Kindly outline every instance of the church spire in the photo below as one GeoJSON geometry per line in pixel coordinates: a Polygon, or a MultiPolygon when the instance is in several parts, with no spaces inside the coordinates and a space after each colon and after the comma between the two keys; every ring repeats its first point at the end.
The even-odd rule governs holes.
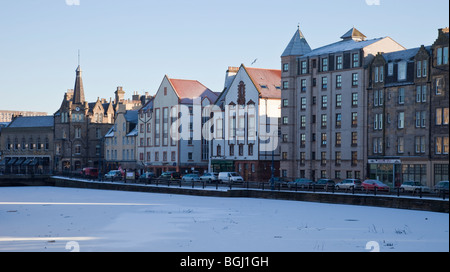
{"type": "Polygon", "coordinates": [[[84,90],[82,78],[82,73],[81,68],[82,67],[78,66],[76,72],[76,78],[74,90],[73,101],[74,104],[83,104],[85,101],[84,90]]]}
{"type": "Polygon", "coordinates": [[[74,104],[84,104],[85,100],[84,90],[82,78],[82,73],[80,65],[80,55],[78,51],[78,66],[76,70],[76,78],[74,90],[73,101],[74,104]]]}

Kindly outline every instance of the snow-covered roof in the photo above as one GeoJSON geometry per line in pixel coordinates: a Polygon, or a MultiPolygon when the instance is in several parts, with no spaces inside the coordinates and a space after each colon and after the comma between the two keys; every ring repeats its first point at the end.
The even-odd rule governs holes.
{"type": "Polygon", "coordinates": [[[332,53],[342,52],[349,51],[358,50],[368,46],[385,38],[377,38],[375,39],[368,40],[362,41],[356,41],[351,39],[349,40],[345,40],[330,44],[313,50],[309,53],[304,55],[303,57],[311,57],[329,54],[332,53]]]}

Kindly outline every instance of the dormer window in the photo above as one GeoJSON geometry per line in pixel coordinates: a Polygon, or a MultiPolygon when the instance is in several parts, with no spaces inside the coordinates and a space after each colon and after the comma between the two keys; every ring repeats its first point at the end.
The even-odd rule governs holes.
{"type": "Polygon", "coordinates": [[[407,65],[406,61],[403,61],[398,63],[398,81],[401,81],[406,80],[407,65]]]}

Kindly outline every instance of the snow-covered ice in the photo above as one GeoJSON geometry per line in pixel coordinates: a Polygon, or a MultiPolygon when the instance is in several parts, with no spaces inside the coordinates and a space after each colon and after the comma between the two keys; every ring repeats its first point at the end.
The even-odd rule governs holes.
{"type": "Polygon", "coordinates": [[[223,198],[83,189],[48,187],[2,187],[0,191],[0,251],[66,252],[73,249],[85,252],[131,251],[168,252],[208,252],[212,251],[247,252],[334,252],[338,251],[365,252],[373,245],[382,252],[401,251],[449,251],[449,214],[373,207],[248,198],[223,198]]]}

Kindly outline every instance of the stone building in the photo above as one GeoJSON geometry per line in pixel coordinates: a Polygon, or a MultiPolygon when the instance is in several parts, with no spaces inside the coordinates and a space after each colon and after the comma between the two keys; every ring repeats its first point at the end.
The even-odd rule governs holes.
{"type": "Polygon", "coordinates": [[[282,125],[281,132],[282,137],[281,150],[281,175],[290,178],[306,178],[314,180],[321,178],[331,178],[337,180],[348,178],[364,178],[367,171],[367,96],[366,89],[369,80],[367,67],[378,52],[392,52],[406,49],[389,37],[372,39],[368,39],[358,29],[352,28],[342,36],[340,41],[311,50],[299,28],[281,57],[282,67],[281,79],[282,83],[281,110],[282,125]]]}
{"type": "Polygon", "coordinates": [[[448,52],[449,48],[449,27],[438,30],[438,37],[431,47],[433,52],[430,70],[431,70],[431,81],[430,104],[431,108],[430,129],[430,147],[432,180],[432,184],[436,184],[440,181],[449,179],[449,56],[448,52]]]}
{"type": "Polygon", "coordinates": [[[433,45],[420,47],[391,53],[378,54],[370,65],[370,82],[367,90],[369,95],[368,114],[369,119],[368,134],[368,154],[369,174],[370,178],[378,179],[388,184],[397,186],[406,181],[411,180],[420,182],[431,187],[442,180],[448,180],[449,125],[448,72],[448,29],[439,29],[439,36],[433,45]]]}
{"type": "Polygon", "coordinates": [[[126,169],[135,170],[137,166],[136,163],[136,142],[138,131],[137,124],[138,110],[125,110],[125,105],[121,105],[116,117],[114,125],[105,136],[104,144],[105,172],[121,168],[121,169],[126,170],[126,169]]]}
{"type": "Polygon", "coordinates": [[[79,65],[76,71],[75,89],[66,92],[60,108],[54,115],[54,124],[55,130],[54,134],[55,156],[55,168],[57,172],[65,172],[78,171],[85,167],[99,167],[103,158],[102,153],[103,137],[109,130],[113,126],[115,114],[114,105],[111,101],[107,102],[103,99],[97,99],[97,101],[92,103],[86,102],[85,97],[81,68],[79,65]]]}
{"type": "Polygon", "coordinates": [[[0,150],[2,150],[2,159],[0,162],[0,173],[13,174],[50,174],[53,169],[53,154],[54,150],[53,141],[54,134],[53,123],[54,123],[53,116],[46,116],[24,117],[20,116],[14,118],[8,126],[2,128],[1,132],[2,136],[0,142],[0,150]]]}
{"type": "Polygon", "coordinates": [[[368,89],[368,157],[369,177],[383,182],[392,186],[398,186],[404,181],[411,180],[418,181],[425,185],[429,185],[430,179],[430,150],[429,146],[430,138],[430,77],[431,46],[421,47],[389,53],[378,54],[369,67],[370,77],[368,89]]]}

